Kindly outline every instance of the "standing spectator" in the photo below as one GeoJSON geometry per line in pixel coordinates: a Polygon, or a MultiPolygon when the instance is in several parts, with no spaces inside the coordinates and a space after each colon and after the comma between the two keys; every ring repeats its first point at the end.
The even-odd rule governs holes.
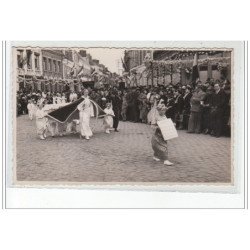
{"type": "Polygon", "coordinates": [[[128,106],[127,99],[127,92],[125,91],[123,92],[122,101],[122,105],[121,112],[122,120],[125,121],[127,120],[127,110],[128,106]]]}
{"type": "Polygon", "coordinates": [[[205,134],[209,134],[211,131],[211,117],[210,117],[212,101],[213,91],[213,87],[211,86],[210,85],[207,89],[205,98],[204,98],[202,114],[202,132],[205,134]]]}
{"type": "Polygon", "coordinates": [[[225,93],[220,87],[219,83],[216,83],[214,86],[215,93],[213,94],[212,99],[211,116],[212,126],[212,130],[211,135],[216,137],[220,137],[222,133],[223,123],[223,113],[225,109],[226,100],[226,96],[225,93]]]}
{"type": "Polygon", "coordinates": [[[178,89],[177,91],[177,95],[175,101],[175,119],[176,127],[178,130],[181,126],[182,121],[183,117],[182,115],[184,106],[184,102],[182,89],[178,89]]]}
{"type": "Polygon", "coordinates": [[[188,125],[188,133],[200,133],[201,131],[201,121],[202,107],[201,102],[204,101],[205,96],[205,92],[201,89],[201,85],[199,84],[198,83],[194,92],[190,102],[191,104],[191,108],[190,110],[191,112],[188,125]]]}
{"type": "Polygon", "coordinates": [[[192,89],[191,86],[187,85],[185,89],[185,93],[183,97],[183,118],[182,123],[180,127],[180,129],[188,129],[188,123],[190,115],[190,107],[191,109],[190,101],[192,96],[191,89],[192,89]]]}
{"type": "Polygon", "coordinates": [[[139,119],[141,122],[145,122],[146,121],[145,116],[146,111],[147,107],[147,94],[146,90],[144,90],[139,94],[138,98],[139,104],[139,119]]]}
{"type": "Polygon", "coordinates": [[[168,95],[167,107],[166,114],[167,119],[168,118],[171,118],[174,123],[175,117],[175,102],[174,95],[170,89],[167,95],[168,95]]]}
{"type": "Polygon", "coordinates": [[[230,107],[231,99],[231,89],[229,84],[228,84],[224,86],[224,91],[226,96],[226,100],[224,112],[223,117],[223,134],[227,136],[230,136],[230,125],[231,109],[231,105],[230,107]]]}
{"type": "Polygon", "coordinates": [[[118,94],[118,92],[119,91],[115,90],[111,93],[110,100],[112,104],[113,109],[115,117],[113,119],[113,127],[115,130],[115,132],[119,132],[118,129],[119,120],[120,116],[121,108],[122,99],[121,98],[118,94]]]}

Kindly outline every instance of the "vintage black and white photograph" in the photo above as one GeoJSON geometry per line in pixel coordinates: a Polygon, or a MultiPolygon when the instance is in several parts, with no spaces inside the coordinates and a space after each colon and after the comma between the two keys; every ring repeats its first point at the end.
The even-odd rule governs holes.
{"type": "Polygon", "coordinates": [[[232,104],[231,91],[235,88],[233,74],[233,49],[223,48],[187,48],[183,49],[159,48],[50,47],[20,47],[14,46],[12,52],[13,109],[15,155],[14,178],[16,183],[28,182],[33,183],[122,183],[155,184],[159,183],[224,184],[232,185],[234,181],[231,150],[232,104]]]}

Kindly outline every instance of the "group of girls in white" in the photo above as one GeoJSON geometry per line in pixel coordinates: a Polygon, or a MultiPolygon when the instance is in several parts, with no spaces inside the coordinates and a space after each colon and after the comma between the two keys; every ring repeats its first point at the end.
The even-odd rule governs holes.
{"type": "MultiPolygon", "coordinates": [[[[155,131],[152,137],[151,142],[154,153],[153,159],[158,162],[163,161],[165,165],[173,165],[173,163],[168,160],[168,148],[167,141],[164,139],[160,129],[157,125],[157,121],[161,121],[168,118],[165,117],[166,107],[162,102],[156,104],[152,111],[151,118],[151,124],[155,127],[155,131]]],[[[88,95],[88,90],[86,89],[83,96],[83,101],[76,107],[79,111],[79,119],[78,123],[80,126],[80,138],[84,138],[89,141],[93,134],[90,125],[90,119],[93,114],[93,109],[91,101],[88,95]]],[[[35,115],[36,121],[36,125],[38,137],[42,140],[45,140],[48,129],[51,125],[48,118],[46,117],[47,113],[44,109],[44,105],[43,102],[38,102],[37,105],[31,101],[30,101],[28,105],[29,117],[32,120],[35,115]]],[[[110,134],[110,131],[113,130],[113,118],[115,115],[111,103],[107,103],[104,112],[103,124],[105,133],[110,134]]],[[[54,136],[53,129],[51,135],[54,136]]],[[[62,135],[61,133],[58,134],[62,135]]]]}
{"type": "MultiPolygon", "coordinates": [[[[58,135],[63,137],[64,133],[65,126],[54,121],[47,117],[48,110],[47,109],[42,98],[36,103],[32,100],[30,100],[27,106],[29,119],[31,120],[36,119],[36,126],[38,138],[42,140],[46,139],[46,135],[49,131],[53,138],[56,134],[60,134],[58,135]]],[[[93,135],[90,125],[90,119],[93,115],[93,108],[92,104],[88,95],[88,90],[86,89],[83,95],[83,101],[76,107],[79,111],[79,120],[75,120],[65,125],[68,127],[65,129],[75,133],[76,131],[76,124],[80,124],[79,125],[80,138],[84,138],[88,141],[93,135]]],[[[112,108],[112,103],[107,103],[104,110],[105,114],[103,120],[103,125],[105,133],[109,134],[112,129],[113,131],[113,122],[114,112],[112,108]]],[[[54,104],[58,104],[65,103],[64,97],[59,96],[52,100],[54,104]]]]}

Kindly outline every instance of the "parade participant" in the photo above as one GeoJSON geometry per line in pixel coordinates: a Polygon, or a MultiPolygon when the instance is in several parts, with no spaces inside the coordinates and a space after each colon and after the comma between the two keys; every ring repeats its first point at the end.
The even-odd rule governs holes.
{"type": "Polygon", "coordinates": [[[56,99],[56,103],[59,104],[63,103],[62,102],[61,94],[59,93],[57,93],[56,99]]]}
{"type": "Polygon", "coordinates": [[[46,138],[47,121],[46,114],[43,109],[43,103],[40,103],[36,112],[36,123],[37,133],[40,139],[43,140],[46,138]]]}
{"type": "Polygon", "coordinates": [[[69,97],[70,102],[73,102],[77,100],[78,98],[77,99],[77,94],[72,90],[69,97]]]}
{"type": "MultiPolygon", "coordinates": [[[[156,128],[151,140],[152,146],[154,153],[153,159],[156,161],[158,161],[163,160],[165,165],[167,165],[169,166],[174,164],[168,160],[168,152],[167,141],[165,141],[161,132],[160,128],[156,125],[155,124],[156,128]]],[[[163,104],[159,104],[156,109],[158,114],[156,119],[157,121],[161,121],[168,118],[165,115],[166,109],[167,109],[165,105],[163,104]]]]}
{"type": "Polygon", "coordinates": [[[77,106],[77,108],[79,111],[80,129],[80,138],[85,137],[88,141],[90,138],[93,134],[90,127],[91,106],[92,105],[88,95],[88,91],[86,88],[84,91],[84,95],[81,97],[85,99],[77,106]]]}
{"type": "Polygon", "coordinates": [[[64,104],[66,103],[66,97],[64,93],[62,94],[61,103],[64,104]]]}
{"type": "Polygon", "coordinates": [[[32,100],[30,99],[28,102],[27,108],[28,112],[29,119],[32,120],[33,120],[34,110],[35,106],[32,100]]]}
{"type": "Polygon", "coordinates": [[[106,115],[104,117],[103,123],[104,125],[105,131],[107,134],[111,134],[110,133],[111,128],[113,128],[113,118],[115,115],[111,105],[111,103],[107,103],[105,108],[104,111],[106,115]]]}
{"type": "Polygon", "coordinates": [[[158,103],[159,105],[160,100],[160,96],[156,94],[152,93],[151,98],[150,96],[151,109],[147,115],[147,120],[149,124],[156,124],[156,117],[158,116],[157,107],[158,103]]]}

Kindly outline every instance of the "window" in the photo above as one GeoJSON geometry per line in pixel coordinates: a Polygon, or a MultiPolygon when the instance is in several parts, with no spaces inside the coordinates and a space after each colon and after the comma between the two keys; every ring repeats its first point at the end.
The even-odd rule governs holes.
{"type": "Polygon", "coordinates": [[[21,55],[17,55],[17,62],[18,68],[23,68],[22,60],[21,55]]]}
{"type": "Polygon", "coordinates": [[[208,66],[206,65],[201,65],[200,67],[199,65],[199,70],[202,71],[207,71],[208,70],[208,66]]]}
{"type": "Polygon", "coordinates": [[[46,57],[43,57],[43,68],[44,70],[48,70],[47,59],[46,57]]]}
{"type": "Polygon", "coordinates": [[[39,56],[40,58],[39,54],[35,54],[35,69],[38,70],[39,70],[40,66],[39,65],[39,56]]]}
{"type": "Polygon", "coordinates": [[[27,67],[28,69],[32,69],[32,51],[31,50],[27,50],[26,52],[27,56],[27,67]]]}
{"type": "Polygon", "coordinates": [[[55,60],[53,60],[53,71],[56,72],[57,72],[57,64],[55,60]]]}
{"type": "Polygon", "coordinates": [[[61,72],[61,63],[62,62],[58,61],[58,72],[61,72]]]}
{"type": "Polygon", "coordinates": [[[18,68],[23,68],[25,62],[24,61],[23,54],[23,50],[17,50],[17,64],[18,68]]]}
{"type": "Polygon", "coordinates": [[[52,60],[50,59],[48,59],[48,71],[52,71],[52,60]]]}
{"type": "Polygon", "coordinates": [[[212,70],[218,70],[218,66],[216,65],[212,65],[212,70]]]}

